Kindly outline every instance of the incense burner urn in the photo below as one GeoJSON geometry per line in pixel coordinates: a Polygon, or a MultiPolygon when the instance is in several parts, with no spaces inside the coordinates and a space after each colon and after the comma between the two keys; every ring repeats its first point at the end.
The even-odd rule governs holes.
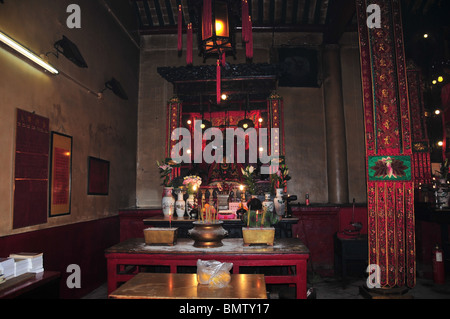
{"type": "Polygon", "coordinates": [[[210,223],[200,221],[193,222],[194,227],[188,231],[189,236],[194,240],[193,247],[206,248],[220,247],[224,245],[221,240],[227,236],[228,236],[228,231],[223,228],[223,222],[219,221],[209,222],[210,223]]]}

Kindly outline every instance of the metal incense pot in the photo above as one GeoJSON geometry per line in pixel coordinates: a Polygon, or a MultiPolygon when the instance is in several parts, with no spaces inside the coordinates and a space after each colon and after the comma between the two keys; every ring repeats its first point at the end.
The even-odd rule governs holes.
{"type": "Polygon", "coordinates": [[[193,247],[206,248],[220,247],[224,245],[221,240],[227,236],[228,236],[228,231],[223,228],[223,222],[215,220],[211,222],[197,221],[193,222],[194,227],[188,231],[189,236],[194,240],[193,247]]]}

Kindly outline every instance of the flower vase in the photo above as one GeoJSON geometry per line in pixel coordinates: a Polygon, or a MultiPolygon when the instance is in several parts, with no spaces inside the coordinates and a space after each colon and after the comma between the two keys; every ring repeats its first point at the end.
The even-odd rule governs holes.
{"type": "Polygon", "coordinates": [[[172,193],[173,187],[164,187],[164,189],[162,201],[162,210],[165,217],[170,217],[168,216],[173,215],[174,209],[175,200],[172,195],[172,193]]]}
{"type": "Polygon", "coordinates": [[[273,213],[274,208],[274,204],[272,200],[271,199],[270,193],[265,193],[265,199],[262,203],[263,210],[265,208],[267,213],[273,213]]]}
{"type": "Polygon", "coordinates": [[[183,218],[184,216],[185,211],[186,207],[186,204],[183,198],[183,193],[180,189],[177,194],[177,199],[175,203],[175,207],[176,213],[178,218],[183,218]]]}
{"type": "Polygon", "coordinates": [[[189,195],[186,201],[186,212],[189,217],[190,217],[190,213],[191,211],[194,207],[195,203],[194,194],[189,194],[189,195]]]}
{"type": "Polygon", "coordinates": [[[274,207],[277,215],[282,216],[285,214],[285,202],[283,198],[283,193],[284,189],[282,188],[277,188],[276,191],[276,195],[274,199],[274,207]]]}

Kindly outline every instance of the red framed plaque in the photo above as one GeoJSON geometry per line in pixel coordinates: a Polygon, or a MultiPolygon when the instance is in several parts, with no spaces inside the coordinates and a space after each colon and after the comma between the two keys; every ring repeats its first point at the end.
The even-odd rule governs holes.
{"type": "Polygon", "coordinates": [[[49,141],[49,119],[38,115],[33,112],[17,109],[16,127],[15,164],[14,172],[13,227],[15,229],[45,223],[47,219],[48,177],[49,141]]]}
{"type": "Polygon", "coordinates": [[[49,217],[70,214],[71,206],[71,182],[72,174],[71,176],[72,166],[72,137],[56,132],[52,132],[51,137],[51,156],[50,175],[49,210],[49,217]]]}

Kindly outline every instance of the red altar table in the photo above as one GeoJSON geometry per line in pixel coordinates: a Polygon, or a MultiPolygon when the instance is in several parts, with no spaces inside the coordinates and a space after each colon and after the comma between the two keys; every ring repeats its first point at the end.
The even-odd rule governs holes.
{"type": "Polygon", "coordinates": [[[119,283],[125,282],[133,277],[139,270],[139,266],[169,266],[171,273],[178,273],[178,266],[196,266],[198,259],[205,260],[214,260],[233,263],[232,274],[240,274],[240,267],[253,267],[288,266],[289,271],[288,275],[265,275],[265,284],[296,284],[296,298],[301,299],[306,299],[307,287],[307,261],[309,257],[309,250],[298,238],[282,238],[276,239],[273,246],[244,246],[242,238],[228,238],[222,240],[224,246],[215,248],[197,248],[193,246],[193,239],[179,238],[175,246],[160,246],[146,245],[143,238],[133,238],[120,243],[109,248],[104,252],[107,260],[108,284],[108,295],[118,288],[119,283]],[[133,273],[125,272],[131,266],[136,266],[133,273]]]}

